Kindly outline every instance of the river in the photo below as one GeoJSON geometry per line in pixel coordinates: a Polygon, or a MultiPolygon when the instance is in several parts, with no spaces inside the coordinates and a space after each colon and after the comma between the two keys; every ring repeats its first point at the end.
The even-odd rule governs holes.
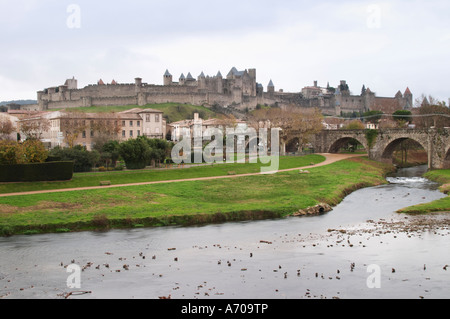
{"type": "Polygon", "coordinates": [[[175,299],[242,299],[359,298],[364,299],[393,298],[450,298],[450,269],[445,267],[450,261],[450,249],[448,215],[440,214],[429,216],[405,216],[394,213],[398,209],[420,203],[429,202],[446,196],[437,190],[436,184],[420,177],[426,166],[400,170],[396,176],[388,178],[391,184],[359,190],[346,197],[344,201],[330,212],[320,216],[304,217],[292,217],[284,219],[221,224],[198,227],[175,227],[41,235],[0,238],[0,299],[63,298],[76,291],[89,292],[84,294],[74,293],[68,298],[77,299],[120,299],[170,297],[175,299]],[[70,276],[79,274],[68,272],[74,264],[82,269],[78,277],[69,283],[80,283],[79,288],[69,288],[66,281],[70,276]]]}

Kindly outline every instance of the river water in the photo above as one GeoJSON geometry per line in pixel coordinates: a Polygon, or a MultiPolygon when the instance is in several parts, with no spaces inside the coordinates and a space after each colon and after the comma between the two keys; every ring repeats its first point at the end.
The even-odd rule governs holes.
{"type": "Polygon", "coordinates": [[[170,297],[180,299],[226,299],[369,298],[450,298],[450,269],[445,267],[450,261],[450,249],[448,215],[440,214],[429,216],[405,216],[394,213],[398,209],[420,203],[430,202],[445,196],[437,190],[437,185],[420,177],[426,166],[400,170],[396,176],[388,178],[391,184],[359,190],[350,195],[330,213],[319,216],[221,224],[198,227],[173,227],[27,236],[0,237],[0,299],[63,298],[69,293],[79,291],[90,292],[85,294],[74,293],[68,298],[77,299],[97,298],[118,299],[170,297]],[[78,288],[68,288],[67,278],[80,274],[75,278],[71,277],[69,283],[80,283],[78,288]],[[68,272],[69,264],[82,268],[82,272],[68,272]]]}

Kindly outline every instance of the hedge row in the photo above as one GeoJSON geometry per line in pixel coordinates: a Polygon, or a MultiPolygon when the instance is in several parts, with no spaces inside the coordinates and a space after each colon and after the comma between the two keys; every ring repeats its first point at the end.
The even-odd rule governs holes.
{"type": "Polygon", "coordinates": [[[74,163],[70,161],[65,162],[58,162],[36,163],[25,164],[7,165],[0,165],[0,182],[24,182],[47,181],[58,181],[71,180],[73,176],[74,163]]]}

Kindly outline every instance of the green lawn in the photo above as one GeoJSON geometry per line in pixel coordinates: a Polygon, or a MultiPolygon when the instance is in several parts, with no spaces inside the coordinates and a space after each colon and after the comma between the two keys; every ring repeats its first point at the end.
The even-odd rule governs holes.
{"type": "MultiPolygon", "coordinates": [[[[424,204],[417,205],[400,210],[399,213],[418,213],[445,212],[450,212],[450,196],[448,196],[439,200],[424,204]]],[[[425,174],[424,177],[437,182],[441,184],[440,190],[448,194],[450,193],[450,170],[434,170],[425,174]]]]}
{"type": "MultiPolygon", "coordinates": [[[[187,179],[199,177],[221,176],[228,175],[230,171],[237,174],[254,173],[259,173],[262,166],[268,166],[259,162],[242,164],[237,163],[231,164],[224,164],[204,165],[195,167],[180,169],[152,169],[132,171],[119,171],[107,172],[85,173],[75,173],[72,181],[54,182],[9,183],[0,184],[0,194],[30,191],[74,188],[94,186],[99,186],[101,181],[109,181],[114,185],[167,180],[182,179],[187,179]]],[[[319,163],[325,160],[324,156],[316,155],[310,155],[302,157],[289,157],[291,156],[280,157],[280,169],[286,169],[307,166],[311,163],[319,163]]]]}
{"type": "Polygon", "coordinates": [[[164,115],[167,119],[169,123],[191,118],[192,119],[195,112],[199,113],[204,119],[213,118],[217,117],[218,114],[207,108],[203,106],[197,106],[188,104],[174,103],[165,103],[161,104],[150,104],[143,106],[134,105],[118,106],[102,106],[82,107],[75,110],[88,113],[116,112],[120,112],[135,108],[148,109],[146,108],[157,109],[164,112],[164,115]]]}
{"type": "Polygon", "coordinates": [[[354,158],[329,165],[310,169],[311,174],[301,174],[297,171],[282,172],[272,175],[263,175],[216,180],[173,183],[60,193],[13,196],[0,199],[0,234],[9,234],[33,232],[47,232],[95,229],[106,227],[127,227],[194,224],[196,223],[286,216],[304,208],[323,202],[336,205],[349,193],[358,188],[385,183],[385,175],[392,167],[371,161],[366,158],[354,158]]]}

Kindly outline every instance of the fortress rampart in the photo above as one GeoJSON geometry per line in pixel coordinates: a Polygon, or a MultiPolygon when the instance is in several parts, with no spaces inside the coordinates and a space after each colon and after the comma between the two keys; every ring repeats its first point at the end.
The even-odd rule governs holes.
{"type": "Polygon", "coordinates": [[[225,78],[219,71],[216,76],[205,76],[202,72],[195,80],[189,72],[187,76],[181,74],[178,82],[174,82],[171,73],[167,70],[163,76],[163,85],[158,85],[143,83],[141,78],[136,78],[134,83],[120,84],[113,80],[110,84],[106,84],[100,79],[96,85],[89,85],[78,90],[78,84],[75,78],[67,80],[64,85],[48,88],[37,93],[38,107],[41,110],[98,106],[110,106],[133,105],[143,106],[148,104],[171,103],[186,103],[210,107],[216,105],[226,108],[230,106],[243,110],[253,110],[259,105],[274,105],[283,106],[292,105],[308,108],[316,107],[321,109],[324,114],[331,115],[339,115],[343,113],[365,111],[369,110],[394,111],[400,109],[408,109],[412,107],[412,96],[408,88],[404,94],[399,91],[394,98],[379,98],[369,89],[363,91],[361,95],[350,95],[347,83],[343,80],[337,88],[320,88],[315,81],[314,86],[304,88],[300,93],[286,93],[281,90],[276,91],[272,79],[266,89],[256,81],[256,69],[250,69],[242,71],[232,68],[225,78]]]}

